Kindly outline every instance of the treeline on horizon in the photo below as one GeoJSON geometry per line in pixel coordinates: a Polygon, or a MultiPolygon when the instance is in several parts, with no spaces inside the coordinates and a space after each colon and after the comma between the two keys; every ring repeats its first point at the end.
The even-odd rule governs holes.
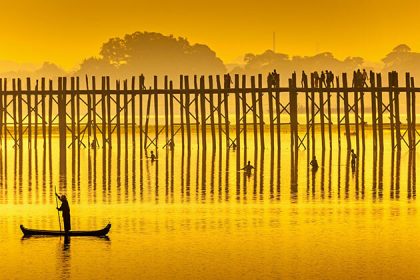
{"type": "Polygon", "coordinates": [[[279,53],[268,50],[260,54],[245,53],[243,64],[233,65],[227,65],[217,56],[216,52],[206,45],[202,44],[192,44],[185,38],[180,37],[176,38],[172,35],[166,36],[160,33],[150,32],[137,32],[123,36],[125,38],[112,38],[103,44],[97,56],[84,59],[76,71],[67,72],[54,63],[46,62],[38,69],[34,71],[15,71],[0,73],[1,77],[7,78],[26,77],[38,78],[43,77],[53,78],[61,76],[109,76],[119,79],[123,79],[144,74],[146,78],[146,84],[151,84],[153,75],[163,76],[167,75],[176,82],[179,75],[212,75],[229,73],[251,75],[264,74],[275,70],[284,77],[289,77],[294,70],[299,74],[303,69],[306,73],[329,70],[337,75],[343,72],[351,73],[356,69],[362,69],[378,71],[384,73],[390,71],[409,72],[414,76],[420,76],[420,54],[411,50],[409,46],[402,44],[396,47],[382,59],[383,66],[379,69],[374,69],[365,65],[365,60],[361,57],[348,57],[343,60],[337,59],[331,52],[325,52],[312,56],[290,56],[286,54],[279,53]]]}

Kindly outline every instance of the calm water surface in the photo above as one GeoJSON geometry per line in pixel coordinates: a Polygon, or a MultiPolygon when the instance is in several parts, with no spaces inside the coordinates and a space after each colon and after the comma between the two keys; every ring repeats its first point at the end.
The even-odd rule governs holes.
{"type": "Polygon", "coordinates": [[[327,150],[323,156],[317,149],[317,157],[321,167],[315,174],[308,170],[307,152],[303,149],[299,152],[296,167],[291,166],[290,137],[286,134],[282,136],[281,152],[270,149],[268,133],[264,152],[254,148],[252,133],[248,140],[248,149],[239,151],[211,150],[211,138],[205,153],[194,144],[190,152],[181,149],[181,138],[177,138],[174,152],[169,152],[159,147],[159,161],[151,162],[141,155],[144,151],[138,147],[134,150],[130,142],[117,147],[114,137],[112,150],[68,149],[66,173],[60,175],[58,139],[53,139],[52,147],[34,149],[14,150],[11,143],[1,158],[0,199],[0,279],[420,279],[420,222],[416,197],[416,176],[418,155],[411,156],[407,149],[393,154],[387,141],[384,153],[375,155],[368,132],[365,151],[359,150],[359,163],[355,171],[351,170],[345,147],[345,138],[341,152],[337,147],[335,134],[332,152],[327,150]],[[31,228],[58,229],[58,217],[55,209],[54,186],[69,197],[73,229],[92,229],[101,228],[111,221],[112,228],[108,238],[74,238],[66,245],[63,238],[35,238],[23,239],[19,227],[20,223],[31,228]],[[238,170],[248,159],[256,168],[250,177],[238,170]]]}

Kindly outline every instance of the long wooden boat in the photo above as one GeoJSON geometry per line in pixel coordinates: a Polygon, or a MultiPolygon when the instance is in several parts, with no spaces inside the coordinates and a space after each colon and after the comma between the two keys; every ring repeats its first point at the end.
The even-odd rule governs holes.
{"type": "MultiPolygon", "coordinates": [[[[26,228],[22,225],[20,225],[20,227],[25,237],[26,236],[35,236],[33,235],[42,236],[64,236],[66,235],[64,231],[46,230],[30,229],[26,228]]],[[[98,230],[90,231],[69,231],[67,236],[106,236],[111,228],[111,224],[108,224],[107,226],[102,229],[98,230]]]]}

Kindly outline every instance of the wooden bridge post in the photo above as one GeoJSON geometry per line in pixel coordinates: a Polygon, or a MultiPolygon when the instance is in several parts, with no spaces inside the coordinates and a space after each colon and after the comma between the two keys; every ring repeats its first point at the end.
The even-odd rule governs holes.
{"type": "MultiPolygon", "coordinates": [[[[411,77],[410,81],[411,89],[412,89],[411,92],[411,117],[412,143],[413,143],[412,148],[415,151],[417,143],[416,140],[416,115],[416,91],[413,89],[415,88],[414,77],[411,77]]],[[[415,164],[415,158],[413,158],[414,160],[414,166],[415,164]]]]}
{"type": "Polygon", "coordinates": [[[364,150],[365,148],[365,112],[364,93],[363,87],[360,93],[360,118],[361,122],[362,138],[362,146],[364,150]]]}
{"type": "Polygon", "coordinates": [[[257,100],[258,106],[258,113],[260,117],[259,125],[260,129],[260,136],[261,148],[262,150],[265,149],[264,136],[264,119],[263,114],[264,116],[263,109],[263,91],[262,78],[262,74],[259,74],[258,77],[258,102],[257,100]]]}
{"type": "Polygon", "coordinates": [[[395,108],[394,106],[395,118],[396,137],[396,141],[397,149],[401,151],[401,140],[402,138],[401,133],[401,129],[399,101],[399,97],[400,93],[398,88],[399,86],[398,77],[398,73],[394,71],[393,74],[394,85],[395,89],[394,94],[394,100],[395,108]]]}
{"type": "Polygon", "coordinates": [[[194,96],[195,100],[195,106],[196,126],[197,145],[200,146],[200,129],[199,114],[200,100],[201,96],[196,75],[194,75],[194,88],[195,92],[194,96]]]}
{"type": "Polygon", "coordinates": [[[91,93],[92,101],[91,105],[92,117],[92,130],[95,147],[98,146],[98,142],[96,133],[97,127],[97,121],[96,110],[97,106],[96,99],[96,77],[94,76],[92,76],[92,95],[91,93]]]}
{"type": "Polygon", "coordinates": [[[312,157],[315,156],[316,147],[315,146],[315,80],[314,73],[311,73],[311,116],[311,126],[312,152],[312,157]]]}
{"type": "Polygon", "coordinates": [[[106,143],[107,139],[106,138],[106,96],[106,77],[104,76],[102,76],[101,93],[101,109],[102,129],[102,146],[105,151],[106,143]]]}
{"type": "MultiPolygon", "coordinates": [[[[76,144],[75,141],[76,138],[75,133],[76,122],[75,113],[75,91],[76,93],[75,86],[75,78],[73,77],[71,77],[70,82],[70,105],[71,111],[70,111],[71,131],[71,140],[70,145],[72,145],[76,144]]],[[[74,147],[75,146],[71,147],[74,148],[74,147]]]]}
{"type": "MultiPolygon", "coordinates": [[[[34,96],[34,118],[35,122],[34,133],[34,139],[35,143],[34,145],[35,149],[37,149],[38,141],[38,125],[39,107],[39,84],[38,80],[36,80],[34,96]]],[[[1,102],[1,97],[0,100],[1,102]]],[[[1,131],[1,128],[0,130],[1,131]]],[[[0,134],[1,136],[1,133],[0,134]]]]}
{"type": "Polygon", "coordinates": [[[348,95],[347,76],[346,72],[342,74],[343,82],[343,89],[344,103],[345,123],[346,140],[347,144],[347,149],[348,151],[351,150],[350,128],[349,119],[349,112],[348,95]]]}
{"type": "Polygon", "coordinates": [[[143,148],[143,139],[144,135],[143,126],[143,97],[144,89],[145,89],[142,83],[142,78],[143,77],[139,76],[139,139],[140,153],[140,157],[143,157],[142,146],[143,148]]]}
{"type": "MultiPolygon", "coordinates": [[[[7,107],[9,103],[9,101],[7,91],[7,78],[6,78],[4,79],[3,80],[3,89],[4,93],[3,98],[4,101],[3,102],[5,110],[1,113],[4,115],[4,120],[3,118],[4,124],[4,144],[5,150],[7,147],[7,135],[9,130],[8,127],[8,119],[7,115],[8,115],[7,107]]],[[[6,149],[5,151],[5,156],[6,154],[6,149]]]]}
{"type": "MultiPolygon", "coordinates": [[[[66,151],[67,147],[66,142],[66,132],[67,128],[66,119],[66,90],[67,82],[66,77],[60,77],[58,81],[58,108],[59,128],[60,150],[60,162],[65,164],[66,160],[66,151]]],[[[62,164],[59,165],[62,166],[62,164]]]]}
{"type": "Polygon", "coordinates": [[[392,149],[394,149],[395,145],[395,138],[394,115],[394,98],[393,89],[392,89],[394,85],[393,76],[391,72],[388,73],[389,94],[389,109],[390,117],[391,141],[392,149]]]}
{"type": "MultiPolygon", "coordinates": [[[[275,94],[275,105],[276,115],[277,133],[277,147],[278,151],[280,151],[281,145],[281,119],[280,98],[280,91],[278,87],[276,87],[275,94]]],[[[277,77],[278,79],[278,86],[280,86],[280,75],[279,73],[277,77]]],[[[306,136],[309,137],[309,136],[310,135],[306,136]]]]}
{"type": "Polygon", "coordinates": [[[189,82],[189,78],[186,74],[186,76],[184,76],[185,98],[185,117],[187,132],[187,145],[189,151],[191,148],[191,132],[190,113],[190,95],[189,82]]]}
{"type": "Polygon", "coordinates": [[[90,139],[92,135],[92,116],[91,111],[92,113],[92,108],[91,93],[89,89],[89,79],[87,75],[85,77],[86,88],[87,112],[87,122],[88,140],[88,144],[90,147],[90,139]]]}
{"type": "Polygon", "coordinates": [[[201,126],[202,146],[203,150],[206,150],[206,118],[205,99],[205,83],[204,76],[201,76],[200,79],[200,104],[201,122],[201,126]]]}
{"type": "Polygon", "coordinates": [[[132,143],[133,149],[135,148],[136,144],[136,121],[135,123],[136,117],[135,115],[136,111],[136,102],[135,83],[136,79],[135,76],[132,76],[131,81],[131,117],[132,143]]]}
{"type": "Polygon", "coordinates": [[[164,105],[165,123],[165,145],[168,143],[169,139],[169,103],[168,84],[168,77],[166,74],[164,77],[164,87],[165,91],[164,98],[164,105]]]}
{"type": "Polygon", "coordinates": [[[158,107],[158,77],[156,76],[154,76],[154,99],[155,123],[155,140],[156,146],[155,152],[157,157],[158,147],[158,141],[159,131],[158,114],[159,116],[158,107]]]}
{"type": "Polygon", "coordinates": [[[49,143],[51,146],[52,142],[52,134],[53,116],[53,81],[51,80],[49,80],[49,99],[48,114],[49,116],[48,121],[49,119],[48,127],[49,143]]]}
{"type": "Polygon", "coordinates": [[[222,124],[222,113],[221,109],[222,103],[222,90],[220,78],[220,75],[216,75],[217,93],[217,105],[218,123],[219,149],[221,149],[222,145],[222,129],[223,131],[222,124]]]}
{"type": "Polygon", "coordinates": [[[256,150],[258,146],[258,132],[257,113],[257,101],[256,97],[255,80],[255,76],[251,76],[251,91],[252,89],[251,96],[252,100],[253,124],[254,144],[256,150]]]}
{"type": "Polygon", "coordinates": [[[379,72],[376,76],[377,88],[378,88],[377,95],[377,103],[378,125],[378,129],[379,143],[380,151],[382,152],[384,148],[383,141],[383,102],[382,98],[383,94],[381,89],[382,87],[382,78],[380,73],[379,72]]]}
{"type": "Polygon", "coordinates": [[[332,123],[331,106],[331,83],[327,88],[327,111],[328,123],[329,141],[329,145],[330,151],[332,148],[332,123]]]}
{"type": "Polygon", "coordinates": [[[325,121],[324,102],[324,98],[323,93],[324,93],[322,81],[319,81],[319,109],[321,128],[321,137],[322,151],[326,150],[325,149],[325,121]]]}
{"type": "Polygon", "coordinates": [[[26,93],[27,101],[27,115],[28,123],[27,127],[28,135],[28,146],[31,147],[32,135],[32,111],[31,93],[30,95],[31,87],[31,79],[29,78],[27,78],[27,95],[26,93]]]}
{"type": "Polygon", "coordinates": [[[19,128],[18,133],[18,144],[20,148],[23,148],[23,107],[23,95],[22,90],[21,79],[18,79],[17,82],[18,82],[17,86],[18,86],[18,125],[19,128]]]}
{"type": "Polygon", "coordinates": [[[214,151],[216,144],[215,128],[214,109],[214,101],[213,82],[213,76],[210,75],[209,78],[209,92],[210,90],[209,99],[210,117],[211,128],[212,142],[212,147],[214,151]]]}
{"type": "Polygon", "coordinates": [[[309,137],[310,131],[310,125],[309,106],[309,97],[308,84],[307,75],[306,77],[302,77],[302,85],[305,95],[305,107],[306,125],[306,138],[308,155],[309,155],[310,147],[310,141],[309,137]]]}
{"type": "Polygon", "coordinates": [[[46,114],[46,89],[45,78],[42,78],[41,81],[41,107],[42,123],[42,127],[43,143],[44,141],[43,146],[45,149],[46,145],[46,125],[47,121],[46,114]]]}
{"type": "Polygon", "coordinates": [[[111,103],[111,95],[110,78],[108,75],[106,78],[106,112],[107,114],[105,119],[106,119],[108,130],[108,142],[109,148],[112,148],[112,119],[111,112],[112,114],[111,103]]]}
{"type": "Polygon", "coordinates": [[[229,109],[228,105],[230,88],[230,81],[227,81],[226,77],[225,76],[224,83],[224,105],[225,125],[226,146],[228,148],[229,148],[231,144],[230,141],[230,128],[229,113],[229,109]]]}
{"type": "Polygon", "coordinates": [[[413,145],[412,138],[412,131],[411,116],[412,118],[411,107],[412,107],[411,102],[410,82],[410,73],[407,72],[405,76],[406,80],[406,106],[407,126],[407,132],[409,141],[408,142],[409,149],[412,149],[413,145]]]}
{"type": "Polygon", "coordinates": [[[128,123],[129,125],[128,116],[129,111],[128,104],[128,81],[126,78],[123,82],[123,97],[124,115],[124,132],[125,140],[124,145],[125,143],[125,148],[127,151],[128,143],[128,130],[129,132],[128,123]]]}
{"type": "Polygon", "coordinates": [[[341,109],[340,106],[340,102],[341,94],[339,90],[337,90],[341,87],[339,86],[340,82],[338,75],[336,78],[336,85],[337,89],[336,100],[337,103],[336,108],[337,122],[337,126],[338,144],[339,148],[341,148],[341,117],[340,113],[341,109]]]}
{"type": "MultiPolygon", "coordinates": [[[[272,90],[273,84],[276,88],[276,84],[273,83],[268,83],[268,102],[269,120],[270,139],[270,144],[272,149],[274,149],[274,124],[273,120],[274,116],[273,109],[273,94],[272,90]]],[[[274,77],[275,79],[277,78],[275,77],[274,77]]]]}
{"type": "MultiPolygon", "coordinates": [[[[81,134],[81,128],[80,109],[80,78],[78,77],[76,77],[76,111],[77,129],[77,137],[78,147],[80,146],[81,140],[80,136],[81,134]]],[[[80,151],[78,148],[78,155],[80,155],[80,151]]]]}
{"type": "Polygon", "coordinates": [[[247,149],[247,101],[246,96],[247,92],[246,91],[246,75],[242,75],[242,113],[243,133],[243,145],[244,149],[247,149]]]}
{"type": "MultiPolygon", "coordinates": [[[[3,118],[5,110],[6,110],[7,102],[4,102],[3,104],[4,96],[7,95],[6,91],[3,90],[3,80],[4,79],[0,78],[0,148],[2,145],[2,143],[3,129],[7,129],[6,126],[5,122],[3,118]]],[[[7,148],[6,145],[5,148],[7,148]]]]}
{"type": "MultiPolygon", "coordinates": [[[[359,90],[360,92],[359,86],[358,84],[354,84],[354,115],[355,123],[356,141],[356,148],[358,152],[359,150],[359,144],[360,136],[359,131],[360,133],[359,126],[359,90]]],[[[357,77],[353,77],[353,80],[357,79],[355,78],[357,77]]]]}
{"type": "Polygon", "coordinates": [[[179,92],[179,96],[180,120],[180,128],[181,132],[182,148],[184,149],[185,144],[185,140],[184,121],[184,80],[183,75],[180,75],[179,86],[180,90],[179,92]]]}
{"type": "MultiPolygon", "coordinates": [[[[120,107],[121,109],[120,93],[121,89],[120,80],[116,80],[115,102],[115,107],[116,107],[115,111],[116,115],[116,123],[117,143],[117,148],[119,151],[121,144],[121,120],[120,107]]],[[[109,91],[109,95],[110,93],[112,91],[109,91]]],[[[112,132],[112,127],[111,130],[112,132]]]]}
{"type": "Polygon", "coordinates": [[[241,143],[240,138],[240,108],[239,89],[239,75],[237,74],[235,74],[234,78],[234,82],[235,90],[234,88],[235,100],[235,119],[236,139],[236,145],[238,150],[239,150],[241,145],[239,144],[241,143]]]}
{"type": "Polygon", "coordinates": [[[377,148],[377,143],[378,139],[377,134],[377,115],[376,110],[377,108],[376,91],[374,90],[375,86],[375,75],[373,71],[370,71],[370,76],[371,96],[371,102],[372,118],[372,122],[373,140],[373,144],[375,151],[377,148]]]}
{"type": "Polygon", "coordinates": [[[170,125],[170,138],[174,143],[174,118],[173,101],[174,101],[173,94],[173,83],[171,80],[169,83],[169,107],[170,125]]]}

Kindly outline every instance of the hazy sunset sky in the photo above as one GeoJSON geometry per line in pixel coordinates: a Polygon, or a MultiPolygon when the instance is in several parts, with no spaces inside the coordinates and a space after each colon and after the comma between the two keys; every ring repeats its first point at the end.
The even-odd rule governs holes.
{"type": "Polygon", "coordinates": [[[394,47],[401,43],[407,43],[413,50],[420,51],[420,22],[417,15],[420,10],[420,1],[416,0],[351,0],[260,0],[256,1],[244,0],[229,1],[225,0],[203,1],[182,0],[178,1],[103,0],[3,0],[1,6],[2,14],[0,18],[1,28],[0,60],[40,63],[44,61],[51,61],[69,69],[78,65],[83,58],[97,55],[102,43],[110,38],[138,31],[151,31],[185,37],[192,43],[204,43],[213,49],[227,63],[248,52],[259,53],[272,48],[272,33],[276,32],[277,51],[293,55],[311,55],[324,51],[330,51],[340,58],[348,56],[361,56],[368,60],[378,61],[394,47]]]}

